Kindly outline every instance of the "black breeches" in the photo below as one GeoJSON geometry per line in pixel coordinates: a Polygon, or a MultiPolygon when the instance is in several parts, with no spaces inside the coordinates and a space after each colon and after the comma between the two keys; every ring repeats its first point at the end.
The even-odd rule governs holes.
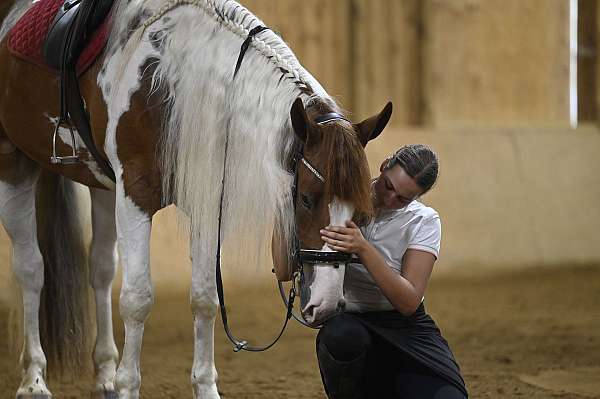
{"type": "Polygon", "coordinates": [[[385,399],[466,399],[465,395],[455,386],[395,347],[371,332],[359,321],[347,314],[340,314],[327,322],[317,336],[317,353],[321,374],[326,391],[330,399],[380,398],[385,399]]]}

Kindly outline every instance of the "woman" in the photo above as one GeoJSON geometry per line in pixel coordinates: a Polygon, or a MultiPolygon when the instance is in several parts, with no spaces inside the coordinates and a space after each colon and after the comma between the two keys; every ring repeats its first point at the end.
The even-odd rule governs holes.
{"type": "Polygon", "coordinates": [[[424,310],[423,296],[440,247],[441,229],[440,220],[436,211],[416,200],[432,188],[437,178],[438,170],[437,156],[429,147],[422,145],[406,145],[381,164],[381,175],[372,183],[372,194],[376,217],[365,227],[360,228],[350,220],[345,227],[327,227],[321,231],[322,238],[332,249],[357,254],[361,263],[347,265],[344,287],[346,303],[345,311],[327,321],[317,336],[317,354],[323,382],[329,399],[356,398],[462,399],[468,396],[458,365],[435,323],[424,310]]]}

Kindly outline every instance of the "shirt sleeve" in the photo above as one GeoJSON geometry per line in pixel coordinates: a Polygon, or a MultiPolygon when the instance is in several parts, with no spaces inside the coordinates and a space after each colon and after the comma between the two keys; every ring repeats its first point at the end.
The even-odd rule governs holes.
{"type": "Polygon", "coordinates": [[[439,255],[441,236],[441,224],[439,215],[434,216],[423,220],[416,234],[410,240],[407,249],[415,249],[424,251],[433,254],[437,259],[439,255]]]}

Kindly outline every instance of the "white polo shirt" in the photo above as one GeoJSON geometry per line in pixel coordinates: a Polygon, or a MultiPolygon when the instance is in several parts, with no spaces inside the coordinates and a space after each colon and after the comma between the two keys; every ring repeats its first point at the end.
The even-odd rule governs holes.
{"type": "MultiPolygon", "coordinates": [[[[441,235],[441,225],[438,213],[433,209],[415,200],[404,208],[379,214],[375,219],[361,229],[363,235],[382,255],[389,266],[396,273],[401,274],[403,256],[407,249],[416,249],[431,253],[437,258],[439,254],[441,235]]],[[[346,302],[345,311],[352,312],[385,311],[394,309],[392,305],[383,294],[365,267],[360,263],[349,263],[346,267],[344,286],[344,295],[346,302]]]]}

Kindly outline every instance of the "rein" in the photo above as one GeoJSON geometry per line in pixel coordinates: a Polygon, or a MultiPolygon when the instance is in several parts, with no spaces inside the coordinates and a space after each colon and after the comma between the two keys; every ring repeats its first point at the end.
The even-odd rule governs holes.
{"type": "MultiPolygon", "coordinates": [[[[234,345],[233,352],[238,352],[242,350],[252,352],[259,352],[267,350],[277,343],[283,334],[289,321],[292,317],[302,324],[308,326],[310,326],[293,313],[294,300],[297,295],[296,282],[302,276],[302,259],[299,241],[296,233],[292,257],[299,260],[300,268],[293,274],[292,283],[286,301],[285,294],[282,294],[287,311],[283,324],[279,332],[272,342],[265,346],[261,347],[250,346],[247,341],[238,339],[234,336],[229,327],[227,315],[221,269],[222,217],[224,197],[227,157],[229,138],[229,130],[226,136],[222,183],[221,190],[218,223],[218,231],[216,261],[216,281],[221,317],[225,333],[230,341],[234,345]]],[[[294,181],[292,189],[292,194],[294,210],[296,210],[298,178],[298,164],[301,161],[312,171],[319,180],[325,181],[322,175],[303,157],[303,147],[301,146],[296,152],[293,159],[294,171],[294,181]]],[[[280,286],[280,290],[284,289],[280,286]]]]}
{"type": "MultiPolygon", "coordinates": [[[[244,351],[253,352],[265,351],[275,345],[282,336],[289,321],[292,317],[305,326],[314,328],[293,313],[294,302],[298,292],[296,288],[297,281],[301,279],[303,274],[303,262],[312,263],[323,263],[330,264],[334,267],[338,267],[340,263],[346,263],[353,255],[340,252],[329,252],[314,250],[304,250],[300,248],[300,243],[296,233],[292,249],[292,257],[300,267],[294,272],[287,300],[282,284],[278,281],[280,293],[286,306],[286,315],[279,333],[268,345],[261,347],[250,346],[247,341],[238,339],[233,334],[229,328],[221,269],[222,222],[228,148],[229,144],[229,129],[226,134],[224,154],[223,169],[219,209],[216,257],[216,281],[221,317],[225,333],[228,338],[234,346],[234,352],[244,351]]],[[[294,213],[296,213],[298,186],[298,167],[301,162],[320,182],[325,183],[325,178],[304,156],[304,149],[302,145],[296,149],[293,159],[293,167],[294,179],[292,189],[292,197],[294,213]]],[[[236,77],[246,52],[254,36],[267,29],[263,26],[258,26],[251,30],[241,47],[234,73],[233,80],[236,77]]],[[[338,120],[351,121],[336,113],[329,113],[318,117],[314,122],[319,125],[338,120]]]]}

